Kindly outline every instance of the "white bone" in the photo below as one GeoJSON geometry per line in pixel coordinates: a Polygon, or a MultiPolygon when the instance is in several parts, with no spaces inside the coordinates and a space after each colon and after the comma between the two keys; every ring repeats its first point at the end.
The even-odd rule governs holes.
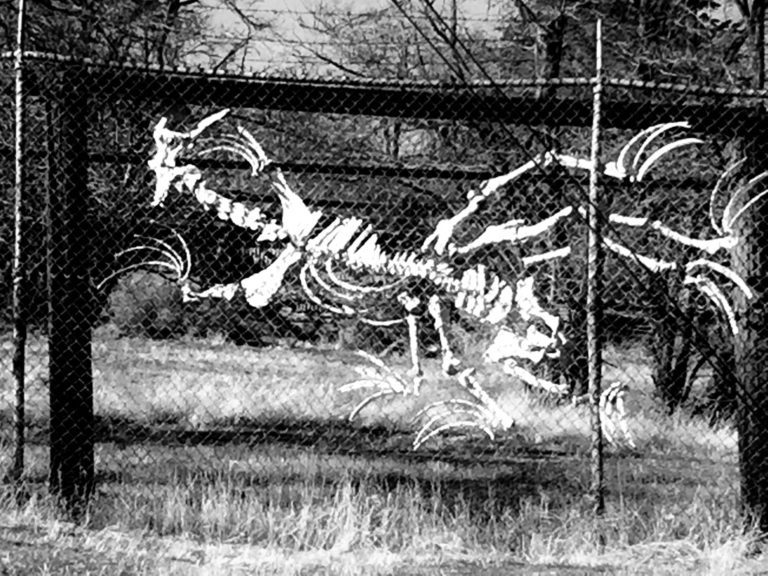
{"type": "Polygon", "coordinates": [[[240,283],[244,291],[246,301],[252,306],[258,308],[266,306],[282,285],[285,275],[290,267],[301,259],[302,253],[293,246],[289,244],[274,261],[265,269],[244,279],[240,283]]]}
{"type": "Polygon", "coordinates": [[[635,181],[641,181],[645,174],[654,164],[671,151],[687,146],[695,145],[704,143],[704,141],[698,138],[684,138],[668,144],[654,152],[640,167],[635,177],[635,181]]]}
{"type": "Polygon", "coordinates": [[[340,254],[350,242],[357,231],[362,224],[362,220],[355,218],[347,218],[349,219],[344,219],[339,227],[334,233],[327,243],[326,250],[333,254],[340,254]]]}
{"type": "Polygon", "coordinates": [[[511,311],[514,294],[512,287],[504,282],[502,284],[502,288],[497,298],[492,303],[491,307],[487,311],[483,320],[491,324],[497,324],[503,321],[508,316],[511,311]]]}
{"type": "Polygon", "coordinates": [[[431,412],[443,408],[447,410],[440,413],[444,416],[450,415],[452,409],[456,407],[470,411],[475,411],[486,419],[491,419],[492,415],[485,406],[465,399],[452,398],[445,400],[437,401],[429,404],[417,412],[412,419],[412,422],[418,422],[424,416],[431,412]]]}
{"type": "MultiPolygon", "coordinates": [[[[686,122],[674,122],[672,123],[658,124],[645,129],[632,137],[620,152],[616,163],[622,168],[625,176],[630,172],[626,163],[627,156],[634,145],[644,138],[647,144],[665,131],[677,127],[687,129],[690,125],[686,122]]],[[[635,166],[638,159],[644,148],[642,148],[633,158],[633,166],[635,166]]]]}
{"type": "Polygon", "coordinates": [[[503,186],[519,178],[526,173],[534,169],[549,166],[557,157],[554,153],[547,152],[528,162],[507,174],[492,178],[482,182],[477,192],[471,191],[468,196],[468,204],[459,212],[450,218],[441,220],[437,224],[434,231],[426,238],[421,247],[422,252],[426,251],[434,244],[433,248],[436,253],[441,255],[445,253],[456,227],[471,215],[475,213],[485,199],[494,194],[503,186]]]}
{"type": "Polygon", "coordinates": [[[441,432],[451,428],[469,426],[477,427],[482,430],[493,440],[494,436],[490,427],[483,422],[488,419],[480,406],[474,405],[469,405],[472,407],[451,407],[449,412],[436,414],[428,419],[419,430],[413,442],[414,449],[417,449],[426,442],[441,432]],[[435,424],[457,415],[469,416],[473,420],[468,420],[448,422],[434,429],[432,429],[435,424]]]}
{"type": "Polygon", "coordinates": [[[313,258],[307,259],[306,266],[310,274],[317,284],[328,294],[337,299],[344,300],[350,303],[353,303],[361,297],[362,295],[358,293],[346,294],[338,290],[333,286],[322,278],[318,269],[316,260],[313,258]]]}
{"type": "Polygon", "coordinates": [[[251,148],[230,136],[226,135],[220,137],[220,141],[216,144],[196,152],[202,156],[209,155],[218,152],[227,152],[234,155],[239,156],[245,160],[251,167],[251,175],[258,174],[262,166],[260,161],[251,148]]]}
{"type": "Polygon", "coordinates": [[[363,243],[369,236],[373,229],[372,225],[368,224],[357,236],[351,243],[347,250],[347,254],[350,256],[358,251],[363,243]]]}
{"type": "Polygon", "coordinates": [[[684,284],[693,284],[717,306],[725,315],[731,331],[734,336],[739,334],[739,330],[734,311],[727,299],[717,285],[710,279],[700,276],[688,276],[683,280],[684,284]]]}
{"type": "Polygon", "coordinates": [[[502,224],[489,226],[482,234],[466,246],[460,247],[455,251],[460,254],[464,254],[485,245],[506,242],[515,243],[522,243],[531,238],[541,235],[553,227],[562,219],[571,215],[573,211],[573,207],[567,207],[534,225],[523,225],[523,220],[512,220],[502,224]]]}
{"type": "Polygon", "coordinates": [[[377,400],[383,397],[396,394],[396,393],[391,390],[382,390],[367,397],[358,404],[352,411],[349,416],[349,421],[353,421],[357,416],[364,408],[372,403],[377,400]]]}
{"type": "Polygon", "coordinates": [[[491,344],[486,350],[484,354],[485,361],[495,362],[499,362],[512,357],[520,359],[525,359],[537,364],[543,360],[545,354],[545,350],[540,348],[535,349],[531,347],[525,338],[507,328],[503,327],[496,335],[491,344]]]}
{"type": "Polygon", "coordinates": [[[493,274],[490,287],[486,290],[484,298],[486,304],[492,304],[499,295],[501,290],[502,282],[498,275],[493,274]]]}
{"type": "Polygon", "coordinates": [[[378,378],[363,378],[346,384],[339,387],[339,392],[344,393],[348,393],[368,388],[381,387],[382,383],[386,383],[386,379],[378,378]]]}
{"type": "Polygon", "coordinates": [[[229,108],[225,108],[206,117],[201,120],[194,129],[186,134],[186,138],[191,139],[195,138],[209,127],[214,124],[220,121],[229,114],[230,110],[229,108]]]}
{"type": "MultiPolygon", "coordinates": [[[[763,181],[768,177],[768,171],[760,174],[752,178],[742,186],[738,187],[736,191],[731,196],[727,204],[724,209],[722,217],[722,227],[725,232],[729,234],[733,232],[733,226],[736,216],[731,215],[734,210],[736,210],[736,206],[741,199],[745,194],[763,181]]],[[[739,211],[739,216],[746,207],[746,205],[739,211]]],[[[757,196],[757,198],[763,197],[764,192],[757,196]]],[[[747,203],[749,206],[753,199],[747,203]]]]}
{"type": "Polygon", "coordinates": [[[608,216],[610,222],[638,228],[647,226],[657,231],[662,235],[684,245],[693,247],[706,252],[713,254],[722,249],[729,250],[736,246],[737,242],[736,238],[732,236],[703,240],[690,237],[679,233],[665,226],[659,220],[653,221],[644,217],[629,217],[617,214],[612,214],[608,216]]]}
{"type": "MultiPolygon", "coordinates": [[[[736,214],[732,217],[728,223],[728,229],[732,232],[737,221],[750,209],[758,202],[764,198],[768,195],[768,190],[764,190],[752,198],[740,208],[736,214]]],[[[765,173],[768,175],[768,172],[765,173]]]]}
{"type": "Polygon", "coordinates": [[[677,264],[641,255],[607,238],[603,238],[603,243],[608,249],[621,256],[635,261],[639,263],[644,267],[653,272],[660,272],[666,270],[677,269],[677,264]]]}
{"type": "MultiPolygon", "coordinates": [[[[713,228],[718,234],[722,235],[726,233],[724,229],[717,221],[715,214],[715,208],[720,190],[724,182],[731,177],[734,172],[741,168],[746,161],[746,158],[741,159],[743,160],[738,161],[724,171],[719,177],[714,187],[710,196],[709,209],[710,222],[713,228]]],[[[723,222],[725,221],[725,217],[723,214],[723,222]]]]}
{"type": "Polygon", "coordinates": [[[754,294],[750,288],[742,278],[735,272],[727,267],[712,261],[705,259],[697,259],[687,264],[685,268],[686,273],[690,273],[692,269],[703,266],[711,269],[726,277],[741,290],[748,300],[754,298],[754,294]]]}
{"type": "MultiPolygon", "coordinates": [[[[622,180],[626,178],[640,180],[651,167],[661,158],[673,150],[685,146],[701,143],[698,138],[690,138],[680,139],[664,146],[653,154],[638,168],[642,156],[646,149],[663,133],[674,128],[690,128],[689,124],[685,122],[674,122],[652,126],[640,132],[627,142],[620,152],[616,161],[607,162],[604,166],[603,173],[607,176],[622,180]],[[632,151],[633,147],[644,138],[643,142],[633,157],[631,166],[628,166],[627,157],[632,151]]],[[[577,158],[569,155],[557,154],[553,158],[564,167],[588,171],[592,169],[592,160],[577,158]]]]}
{"type": "Polygon", "coordinates": [[[539,388],[549,393],[563,396],[568,393],[568,384],[558,384],[542,378],[537,377],[511,360],[507,360],[503,365],[505,371],[518,378],[526,384],[532,387],[539,388]]]}
{"type": "Polygon", "coordinates": [[[351,316],[355,314],[355,310],[348,306],[344,305],[342,308],[328,304],[318,297],[310,287],[307,278],[308,265],[305,264],[300,270],[299,277],[302,288],[309,300],[320,307],[333,313],[344,316],[351,316]]]}
{"type": "Polygon", "coordinates": [[[615,382],[606,390],[601,395],[599,403],[599,408],[601,415],[601,427],[607,442],[614,445],[618,445],[625,444],[634,449],[638,448],[637,447],[628,425],[627,416],[624,404],[624,397],[627,387],[626,385],[620,382],[615,382]],[[617,427],[622,433],[621,438],[617,432],[617,427]]]}
{"type": "Polygon", "coordinates": [[[332,243],[328,248],[329,251],[334,254],[340,253],[351,241],[364,222],[358,218],[349,218],[344,220],[340,229],[338,230],[332,243]]]}
{"type": "Polygon", "coordinates": [[[434,295],[429,299],[427,309],[429,314],[433,320],[433,324],[438,334],[441,349],[442,359],[441,367],[444,374],[449,375],[455,374],[461,364],[452,350],[450,344],[445,327],[448,322],[448,312],[442,304],[438,296],[434,295]]]}
{"type": "Polygon", "coordinates": [[[294,243],[302,244],[316,226],[322,215],[321,211],[311,211],[300,197],[290,188],[281,171],[277,170],[273,177],[273,188],[277,191],[282,207],[282,226],[294,243]]]}
{"type": "Polygon", "coordinates": [[[418,444],[414,444],[413,449],[417,450],[425,443],[431,439],[448,430],[455,428],[478,428],[486,434],[492,442],[495,438],[493,433],[490,428],[474,420],[472,420],[448,423],[437,428],[428,434],[421,438],[421,442],[418,444]]]}
{"type": "Polygon", "coordinates": [[[382,327],[391,327],[405,322],[405,318],[401,318],[389,320],[379,320],[366,317],[367,316],[358,315],[356,319],[361,322],[371,326],[382,327]]]}
{"type": "Polygon", "coordinates": [[[555,335],[558,331],[560,323],[560,318],[551,314],[542,308],[535,296],[533,287],[534,283],[534,276],[529,276],[518,281],[515,299],[519,311],[523,320],[527,321],[533,318],[540,318],[555,335]]]}
{"type": "Polygon", "coordinates": [[[342,279],[338,277],[333,268],[336,260],[328,258],[325,262],[325,267],[326,273],[331,280],[342,289],[361,294],[378,294],[391,291],[405,283],[408,280],[405,278],[401,278],[387,284],[374,286],[356,284],[342,279]]]}
{"type": "Polygon", "coordinates": [[[546,261],[568,257],[571,253],[571,247],[564,247],[562,248],[553,250],[536,255],[523,257],[521,260],[524,267],[526,267],[546,261]]]}
{"type": "Polygon", "coordinates": [[[254,170],[256,172],[261,172],[271,162],[260,144],[252,135],[248,130],[239,125],[238,125],[236,129],[239,135],[245,139],[250,145],[252,151],[258,159],[258,163],[254,170]]]}
{"type": "MultiPolygon", "coordinates": [[[[162,247],[148,245],[134,246],[119,252],[116,256],[118,257],[135,252],[141,252],[145,251],[158,253],[161,255],[165,256],[170,260],[170,264],[173,270],[178,272],[180,278],[185,267],[180,257],[168,244],[164,243],[162,247]]],[[[158,261],[150,261],[154,264],[158,264],[158,261]]]]}
{"type": "Polygon", "coordinates": [[[496,401],[491,398],[474,377],[474,369],[470,368],[462,371],[457,375],[457,378],[464,388],[487,408],[493,417],[491,424],[492,427],[498,427],[504,430],[508,430],[514,426],[514,420],[500,407],[496,401]]]}
{"type": "Polygon", "coordinates": [[[154,266],[159,268],[163,268],[178,274],[178,269],[174,264],[164,261],[154,260],[147,261],[136,263],[122,267],[106,277],[97,284],[96,288],[100,290],[112,279],[125,273],[130,271],[154,266]]]}
{"type": "MultiPolygon", "coordinates": [[[[631,169],[626,171],[633,175],[637,174],[637,169],[641,158],[646,149],[659,137],[665,132],[677,128],[687,129],[691,126],[686,122],[673,122],[656,125],[642,131],[640,135],[647,135],[647,136],[635,154],[633,158],[631,169]]],[[[637,142],[636,137],[631,140],[637,142]]],[[[626,163],[621,165],[626,167],[626,163]]]]}
{"type": "Polygon", "coordinates": [[[609,222],[614,223],[626,225],[632,227],[642,227],[648,225],[649,221],[648,217],[633,217],[625,216],[618,214],[609,214],[609,222]]]}
{"type": "Polygon", "coordinates": [[[418,326],[417,319],[413,312],[419,304],[419,300],[410,296],[406,293],[403,293],[397,298],[407,311],[406,321],[408,326],[409,348],[411,363],[411,367],[410,374],[414,377],[413,384],[414,395],[419,395],[420,378],[423,374],[419,354],[418,331],[418,326]]]}
{"type": "Polygon", "coordinates": [[[555,157],[560,165],[567,168],[574,168],[583,170],[587,171],[592,169],[592,161],[579,158],[569,155],[557,154],[555,157]]]}

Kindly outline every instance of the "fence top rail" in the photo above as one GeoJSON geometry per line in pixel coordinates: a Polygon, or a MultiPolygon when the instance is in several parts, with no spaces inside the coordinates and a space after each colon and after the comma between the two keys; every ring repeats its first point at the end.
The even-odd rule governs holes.
{"type": "MultiPolygon", "coordinates": [[[[350,86],[434,88],[438,90],[514,87],[571,86],[588,86],[594,81],[590,78],[580,77],[567,77],[551,79],[519,78],[508,78],[493,80],[456,81],[439,79],[408,79],[336,76],[329,78],[307,77],[274,74],[274,72],[257,72],[245,74],[238,74],[219,69],[212,68],[184,66],[162,66],[155,64],[124,63],[112,61],[102,61],[91,58],[81,58],[53,53],[34,51],[25,51],[24,56],[27,60],[67,64],[119,71],[162,73],[178,75],[188,75],[205,78],[241,80],[269,80],[275,82],[283,81],[293,83],[300,82],[328,86],[340,85],[350,86]]],[[[0,60],[11,60],[14,55],[14,51],[5,51],[0,54],[0,60]]]]}
{"type": "Polygon", "coordinates": [[[625,88],[631,88],[645,90],[651,90],[659,92],[676,92],[704,96],[727,96],[739,98],[768,98],[768,89],[756,89],[728,86],[708,86],[686,83],[682,82],[678,83],[649,81],[621,78],[604,78],[603,85],[612,87],[625,88]]]}
{"type": "MultiPolygon", "coordinates": [[[[561,82],[562,92],[525,91],[524,87],[543,86],[549,83],[533,80],[508,81],[506,87],[499,83],[469,84],[446,84],[377,80],[368,82],[260,76],[235,76],[223,73],[212,74],[156,67],[117,66],[52,54],[31,52],[28,61],[44,61],[79,68],[78,75],[68,74],[57,82],[50,82],[43,71],[30,68],[26,88],[32,94],[58,99],[70,91],[74,81],[95,100],[132,100],[138,103],[177,101],[182,94],[187,104],[217,107],[281,110],[295,112],[354,115],[442,121],[497,122],[510,125],[587,127],[591,125],[592,111],[589,84],[593,79],[565,79],[561,82]]],[[[616,97],[605,101],[603,111],[604,128],[637,129],[656,124],[686,120],[696,131],[735,134],[766,130],[768,116],[762,108],[737,99],[739,95],[754,97],[768,96],[768,91],[725,91],[719,88],[708,92],[703,88],[697,94],[710,94],[720,100],[716,102],[693,101],[681,102],[656,98],[629,99],[616,97]]],[[[653,85],[645,82],[608,80],[610,86],[652,89],[653,85]]],[[[664,90],[681,90],[682,86],[669,84],[664,90]]]]}
{"type": "MultiPolygon", "coordinates": [[[[462,81],[435,79],[407,79],[337,76],[330,78],[306,77],[276,74],[272,72],[257,72],[246,74],[237,74],[214,68],[183,66],[162,66],[155,64],[138,64],[78,57],[48,52],[26,51],[22,53],[27,60],[59,63],[132,72],[147,72],[235,80],[268,80],[272,82],[300,82],[313,85],[332,86],[356,86],[422,88],[432,88],[444,91],[462,89],[589,86],[596,81],[591,77],[565,77],[548,79],[526,78],[506,78],[487,80],[462,81]]],[[[680,92],[704,96],[725,96],[751,98],[768,98],[768,89],[759,89],[731,86],[716,86],[679,82],[663,82],[613,77],[605,77],[602,82],[606,86],[666,92],[680,92]]],[[[0,60],[13,60],[14,51],[0,52],[0,60]]]]}

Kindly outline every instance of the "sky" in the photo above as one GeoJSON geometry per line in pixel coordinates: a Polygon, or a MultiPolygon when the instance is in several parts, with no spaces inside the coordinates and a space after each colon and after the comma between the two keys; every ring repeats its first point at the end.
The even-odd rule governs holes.
{"type": "MultiPolygon", "coordinates": [[[[389,0],[238,0],[238,7],[254,18],[270,20],[272,27],[271,38],[253,42],[249,47],[245,65],[246,71],[255,72],[279,69],[296,62],[296,43],[322,40],[298,25],[301,18],[308,19],[310,13],[320,5],[339,11],[362,11],[393,6],[389,0]]],[[[241,38],[246,29],[238,17],[218,0],[207,0],[206,10],[212,36],[216,37],[216,45],[223,55],[234,42],[230,38],[241,38]]],[[[494,20],[498,15],[497,3],[490,0],[457,0],[458,15],[472,31],[494,35],[494,20]]],[[[447,4],[447,0],[437,0],[436,6],[447,4]]]]}
{"type": "MultiPolygon", "coordinates": [[[[254,19],[270,21],[271,31],[259,33],[256,40],[250,43],[244,61],[238,58],[237,65],[243,64],[246,72],[272,72],[284,70],[297,62],[298,44],[317,42],[324,40],[298,25],[301,18],[308,20],[312,11],[322,5],[331,10],[360,12],[368,10],[394,6],[390,0],[236,0],[238,7],[254,19]]],[[[223,6],[222,0],[205,0],[210,33],[214,40],[218,56],[225,54],[236,40],[243,37],[245,28],[238,16],[228,7],[223,6]]],[[[500,0],[456,0],[460,20],[474,34],[486,37],[498,37],[499,33],[495,26],[498,21],[500,0]]],[[[712,10],[710,15],[719,19],[733,19],[739,16],[732,0],[725,0],[721,7],[712,10]]],[[[443,6],[447,15],[450,0],[435,0],[435,7],[443,6]]],[[[215,60],[194,61],[192,64],[210,67],[216,64],[215,60]]],[[[328,48],[315,44],[318,51],[328,53],[328,48]]],[[[329,67],[319,67],[320,72],[329,67]]]]}

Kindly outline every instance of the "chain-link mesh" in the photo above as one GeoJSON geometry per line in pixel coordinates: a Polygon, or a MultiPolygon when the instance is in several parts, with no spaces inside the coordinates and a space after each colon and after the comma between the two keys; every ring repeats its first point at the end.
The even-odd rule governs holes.
{"type": "MultiPolygon", "coordinates": [[[[77,362],[92,363],[96,474],[101,479],[162,479],[236,471],[276,480],[297,467],[306,471],[368,467],[399,459],[478,466],[487,474],[548,459],[561,465],[589,449],[586,251],[591,109],[589,82],[498,87],[313,82],[240,78],[37,61],[29,62],[23,250],[27,275],[24,308],[31,329],[26,368],[26,475],[36,479],[49,474],[48,446],[83,446],[83,438],[67,419],[66,396],[72,394],[75,410],[89,404],[89,381],[62,381],[58,422],[51,416],[47,336],[51,339],[51,372],[71,351],[77,362]],[[199,134],[151,136],[163,116],[170,131],[187,132],[226,106],[231,112],[199,134]],[[68,321],[93,327],[93,345],[66,338],[68,321]],[[175,165],[155,154],[161,143],[184,144],[175,165]],[[167,197],[153,207],[161,177],[168,177],[167,197]],[[454,224],[450,236],[429,239],[440,223],[454,224]],[[494,189],[489,178],[512,173],[509,183],[494,189]],[[71,321],[61,302],[79,307],[71,321]]],[[[641,458],[646,467],[674,472],[680,466],[722,467],[733,472],[728,481],[701,479],[715,500],[730,497],[736,481],[736,413],[759,414],[760,329],[751,312],[762,281],[761,260],[737,263],[734,244],[703,245],[705,239],[741,238],[732,225],[759,227],[760,204],[748,205],[749,218],[733,219],[759,188],[738,193],[737,174],[718,180],[746,151],[759,150],[759,100],[724,94],[612,84],[605,88],[603,145],[605,165],[599,208],[605,234],[602,338],[605,342],[601,410],[609,458],[608,481],[648,482],[647,474],[621,477],[622,459],[641,458]],[[640,131],[666,122],[690,122],[653,133],[624,148],[640,131]]],[[[8,193],[2,205],[4,324],[11,323],[12,202],[8,193]]],[[[4,141],[11,142],[11,70],[3,64],[4,141]]],[[[14,384],[7,369],[1,394],[3,423],[12,419],[14,384]]],[[[12,149],[5,144],[0,173],[5,190],[12,190],[12,149]]],[[[574,462],[573,491],[583,493],[588,469],[574,462]]],[[[12,438],[3,433],[2,466],[10,460],[12,438]]],[[[12,344],[6,337],[2,362],[10,364],[12,344]]]]}

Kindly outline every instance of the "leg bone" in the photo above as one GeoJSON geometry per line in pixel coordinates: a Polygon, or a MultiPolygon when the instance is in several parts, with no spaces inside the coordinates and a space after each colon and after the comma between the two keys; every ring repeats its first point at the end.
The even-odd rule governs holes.
{"type": "Polygon", "coordinates": [[[418,329],[418,321],[415,312],[420,303],[419,299],[411,296],[404,292],[398,296],[398,300],[404,307],[407,313],[406,320],[408,325],[409,341],[409,347],[411,362],[411,368],[407,374],[413,378],[413,391],[414,395],[419,395],[420,391],[420,387],[423,380],[423,371],[421,365],[419,354],[418,329]]]}
{"type": "Polygon", "coordinates": [[[450,344],[445,329],[445,325],[448,321],[448,311],[442,305],[438,296],[434,295],[430,299],[428,305],[428,311],[434,321],[434,325],[438,333],[441,348],[442,358],[442,370],[447,375],[455,375],[458,371],[461,365],[460,361],[455,355],[451,349],[450,344]]]}

